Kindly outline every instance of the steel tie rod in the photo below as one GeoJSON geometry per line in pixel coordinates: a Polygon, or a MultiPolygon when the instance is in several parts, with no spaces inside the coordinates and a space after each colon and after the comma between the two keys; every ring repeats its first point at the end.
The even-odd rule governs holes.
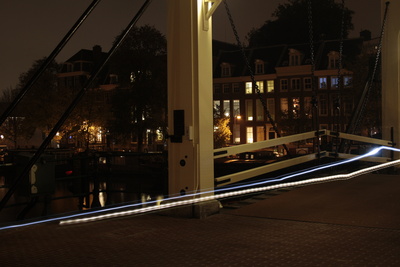
{"type": "Polygon", "coordinates": [[[23,177],[27,175],[32,167],[39,158],[61,127],[66,120],[78,104],[85,94],[87,90],[92,83],[96,78],[102,69],[128,34],[129,32],[143,14],[151,2],[151,0],[146,0],[137,13],[123,32],[113,46],[109,51],[104,61],[98,66],[84,86],[77,95],[73,101],[64,113],[46,138],[25,167],[22,172],[17,178],[11,186],[3,198],[0,203],[0,211],[2,210],[15,191],[18,185],[21,181],[23,177]]]}
{"type": "Polygon", "coordinates": [[[38,79],[49,65],[55,58],[60,52],[83,23],[96,6],[101,0],[94,0],[84,12],[65,36],[57,46],[52,52],[46,59],[32,77],[18,94],[11,104],[8,107],[0,117],[0,127],[10,114],[16,107],[24,97],[38,79]]]}

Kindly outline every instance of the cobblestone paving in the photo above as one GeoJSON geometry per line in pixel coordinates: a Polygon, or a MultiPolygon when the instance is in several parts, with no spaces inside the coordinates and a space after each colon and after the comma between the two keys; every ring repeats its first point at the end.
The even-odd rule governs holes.
{"type": "Polygon", "coordinates": [[[1,266],[163,266],[400,266],[400,230],[393,230],[293,221],[249,217],[224,214],[218,214],[202,220],[168,217],[157,215],[150,215],[110,220],[93,223],[69,226],[59,226],[55,224],[45,224],[0,232],[1,248],[1,266]]]}
{"type": "Polygon", "coordinates": [[[219,214],[202,219],[175,218],[154,214],[132,217],[125,217],[91,223],[65,226],[60,226],[56,223],[49,223],[14,229],[0,231],[0,266],[182,266],[336,266],[400,266],[400,249],[399,200],[400,191],[398,176],[369,176],[364,179],[329,184],[329,187],[317,185],[313,188],[296,189],[273,197],[260,195],[244,201],[246,205],[233,210],[224,210],[219,214]],[[358,223],[361,217],[364,223],[358,223]]]}

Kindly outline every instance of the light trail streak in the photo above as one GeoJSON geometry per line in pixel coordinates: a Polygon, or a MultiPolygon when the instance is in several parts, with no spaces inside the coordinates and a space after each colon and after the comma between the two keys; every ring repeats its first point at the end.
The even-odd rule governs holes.
{"type": "MultiPolygon", "coordinates": [[[[60,221],[60,225],[89,222],[99,220],[144,213],[181,206],[218,199],[252,193],[266,191],[284,187],[290,187],[314,183],[325,181],[329,181],[343,179],[347,179],[380,169],[400,164],[400,160],[390,162],[367,168],[348,174],[337,175],[325,177],[309,179],[307,180],[274,185],[261,187],[237,190],[246,187],[253,187],[268,183],[281,182],[289,179],[298,176],[324,169],[352,162],[364,158],[375,155],[383,149],[400,152],[400,149],[382,146],[377,148],[376,148],[365,154],[353,158],[311,169],[301,172],[289,175],[276,179],[253,183],[220,189],[206,191],[198,193],[194,193],[182,196],[175,196],[164,200],[167,201],[196,196],[203,194],[235,190],[235,191],[208,196],[178,201],[177,202],[167,203],[161,205],[120,212],[119,212],[86,218],[70,220],[60,221]]],[[[151,204],[157,201],[152,201],[142,204],[151,204]]]]}
{"type": "Polygon", "coordinates": [[[246,194],[266,191],[286,187],[290,187],[323,182],[348,179],[367,173],[392,166],[400,164],[400,160],[393,161],[366,168],[350,173],[310,179],[301,181],[291,182],[266,186],[262,186],[268,183],[282,182],[291,178],[302,175],[352,162],[364,158],[372,156],[383,150],[391,150],[400,153],[400,149],[382,146],[372,150],[365,154],[352,158],[303,171],[302,172],[294,173],[275,179],[252,183],[239,185],[234,187],[230,187],[218,189],[209,189],[202,192],[193,193],[181,196],[181,195],[174,196],[164,199],[163,202],[170,202],[158,205],[141,208],[137,208],[132,210],[117,212],[101,215],[78,219],[72,219],[74,218],[98,214],[128,208],[133,208],[144,205],[155,204],[160,200],[149,201],[144,203],[137,203],[103,209],[82,213],[63,216],[20,224],[0,227],[0,230],[22,227],[48,222],[59,221],[59,225],[64,225],[80,223],[131,215],[153,212],[165,209],[187,205],[212,200],[219,199],[246,194]],[[198,197],[196,196],[213,193],[209,196],[198,197]],[[254,187],[254,186],[261,186],[254,188],[242,189],[248,187],[254,187]],[[184,198],[190,198],[194,198],[175,201],[184,198]],[[231,192],[219,193],[225,191],[231,192]]]}
{"type": "Polygon", "coordinates": [[[254,188],[240,190],[214,195],[191,199],[183,200],[176,202],[164,204],[158,206],[154,206],[132,210],[107,214],[103,215],[71,220],[60,221],[60,225],[66,225],[82,223],[93,222],[95,221],[125,216],[140,214],[144,213],[153,212],[164,209],[202,202],[241,195],[277,189],[285,187],[291,187],[300,186],[338,180],[346,180],[374,171],[400,164],[400,160],[390,162],[366,168],[347,174],[342,174],[299,181],[254,188]]]}
{"type": "Polygon", "coordinates": [[[237,189],[245,187],[261,185],[263,184],[275,182],[279,182],[287,180],[295,177],[329,168],[334,167],[352,162],[368,157],[375,155],[384,149],[386,150],[390,150],[398,152],[400,152],[400,149],[398,149],[390,147],[381,146],[376,148],[365,154],[355,157],[340,161],[309,169],[298,172],[283,176],[282,177],[271,180],[267,180],[259,182],[255,182],[247,185],[240,185],[233,187],[224,188],[216,190],[215,191],[215,192],[228,190],[237,189]]]}

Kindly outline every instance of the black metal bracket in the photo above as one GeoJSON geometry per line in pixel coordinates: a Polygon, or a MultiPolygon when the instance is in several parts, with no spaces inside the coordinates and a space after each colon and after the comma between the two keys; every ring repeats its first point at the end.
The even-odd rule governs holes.
{"type": "Polygon", "coordinates": [[[170,138],[170,139],[172,143],[182,143],[183,141],[183,137],[185,133],[184,116],[184,110],[174,110],[173,113],[173,126],[174,134],[167,137],[170,138]]]}

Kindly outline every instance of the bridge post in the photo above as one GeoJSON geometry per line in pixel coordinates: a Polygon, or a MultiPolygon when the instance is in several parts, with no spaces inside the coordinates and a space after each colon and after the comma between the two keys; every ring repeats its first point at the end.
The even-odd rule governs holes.
{"type": "Polygon", "coordinates": [[[389,141],[391,137],[391,129],[393,126],[393,141],[399,145],[400,141],[400,71],[400,1],[393,1],[381,0],[381,5],[382,19],[386,7],[386,3],[389,2],[387,22],[385,28],[385,32],[383,40],[382,53],[382,130],[383,134],[382,138],[389,141]]]}
{"type": "Polygon", "coordinates": [[[213,194],[214,184],[213,139],[213,100],[212,67],[212,30],[211,19],[212,11],[216,9],[215,2],[221,1],[197,0],[168,0],[168,26],[167,30],[168,52],[168,129],[170,137],[168,142],[169,196],[182,195],[207,191],[207,195],[213,194]]]}

